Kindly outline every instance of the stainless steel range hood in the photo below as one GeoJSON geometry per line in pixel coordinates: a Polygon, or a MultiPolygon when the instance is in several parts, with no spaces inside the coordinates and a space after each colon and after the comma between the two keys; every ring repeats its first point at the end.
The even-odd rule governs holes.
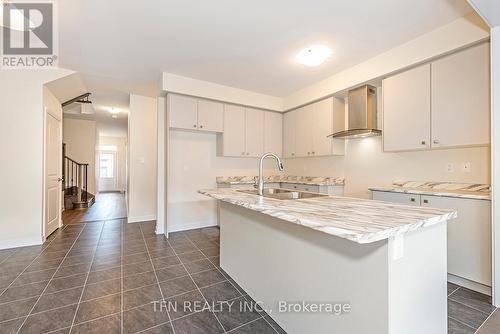
{"type": "Polygon", "coordinates": [[[377,101],[376,88],[372,86],[366,85],[352,90],[348,92],[348,129],[344,131],[338,132],[328,136],[334,138],[362,138],[381,135],[382,131],[377,129],[377,101]]]}

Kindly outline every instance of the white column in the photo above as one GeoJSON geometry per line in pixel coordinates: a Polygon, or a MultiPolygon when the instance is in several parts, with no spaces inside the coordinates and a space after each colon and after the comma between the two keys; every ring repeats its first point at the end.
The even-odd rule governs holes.
{"type": "Polygon", "coordinates": [[[165,234],[167,230],[166,227],[166,136],[167,132],[166,115],[166,98],[160,97],[157,101],[158,105],[157,112],[157,151],[158,149],[157,158],[157,215],[156,234],[165,234]]]}

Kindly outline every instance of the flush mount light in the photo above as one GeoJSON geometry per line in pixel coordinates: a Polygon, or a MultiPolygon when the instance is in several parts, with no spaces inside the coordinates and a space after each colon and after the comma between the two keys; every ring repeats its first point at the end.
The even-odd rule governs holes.
{"type": "Polygon", "coordinates": [[[296,58],[298,62],[304,65],[312,67],[317,66],[323,63],[326,59],[330,57],[332,52],[329,48],[323,45],[313,45],[304,49],[297,54],[296,58]]]}
{"type": "Polygon", "coordinates": [[[114,115],[115,115],[119,114],[121,110],[120,109],[110,108],[109,107],[108,112],[109,112],[114,115]]]}
{"type": "Polygon", "coordinates": [[[113,114],[111,117],[114,119],[118,118],[118,115],[117,114],[113,114]]]}

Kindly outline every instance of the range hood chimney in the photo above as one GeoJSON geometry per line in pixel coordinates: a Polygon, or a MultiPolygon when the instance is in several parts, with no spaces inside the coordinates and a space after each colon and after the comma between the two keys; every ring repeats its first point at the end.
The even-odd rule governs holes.
{"type": "Polygon", "coordinates": [[[362,138],[381,135],[382,131],[377,129],[377,101],[376,88],[372,86],[367,85],[348,91],[348,129],[344,131],[338,132],[328,136],[334,138],[362,138]]]}

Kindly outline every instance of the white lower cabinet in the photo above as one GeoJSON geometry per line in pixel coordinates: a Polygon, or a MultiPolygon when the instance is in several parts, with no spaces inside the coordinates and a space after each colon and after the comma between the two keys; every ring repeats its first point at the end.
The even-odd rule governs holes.
{"type": "Polygon", "coordinates": [[[484,286],[490,287],[492,282],[492,255],[491,232],[491,201],[484,200],[424,195],[418,195],[390,192],[372,191],[372,199],[377,200],[429,207],[457,210],[458,218],[449,221],[447,226],[448,234],[448,273],[457,277],[464,286],[477,290],[477,283],[484,286]]]}

